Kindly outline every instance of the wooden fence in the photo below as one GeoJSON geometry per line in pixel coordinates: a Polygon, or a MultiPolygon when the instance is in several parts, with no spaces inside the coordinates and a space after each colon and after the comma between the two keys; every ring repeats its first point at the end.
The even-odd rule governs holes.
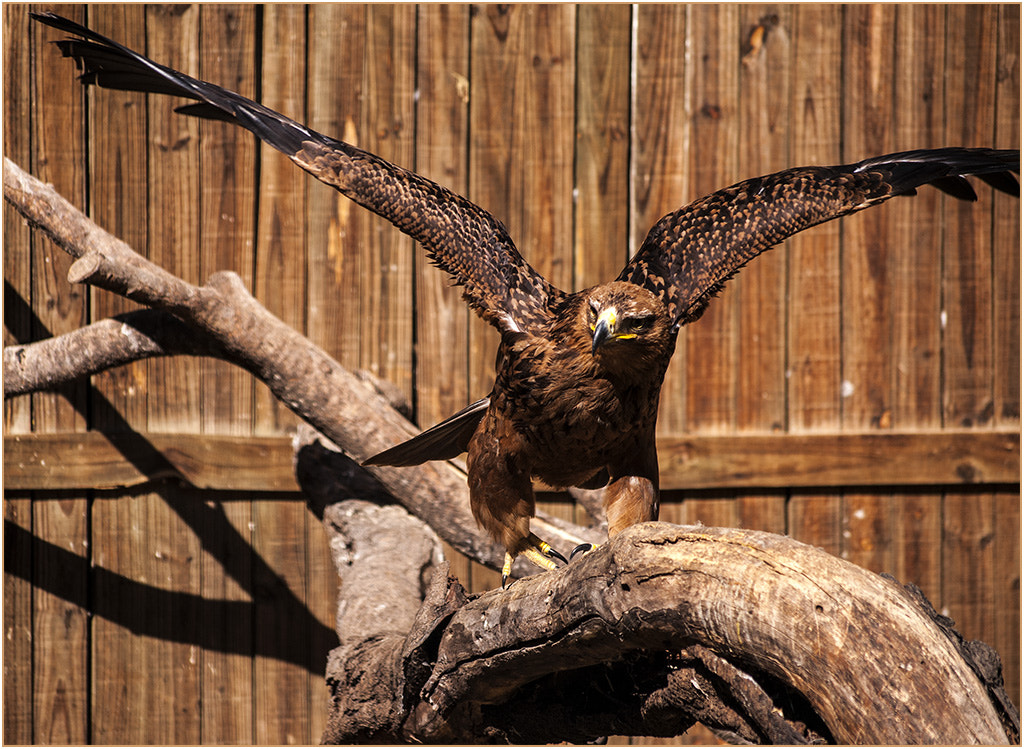
{"type": "MultiPolygon", "coordinates": [[[[1020,7],[1015,5],[375,6],[108,5],[51,7],[179,69],[231,88],[463,192],[502,219],[530,262],[561,288],[579,288],[613,277],[656,219],[685,202],[740,179],[799,164],[840,163],[896,150],[947,145],[1020,147],[1020,7]]],[[[1020,202],[979,184],[977,204],[955,202],[934,190],[807,231],[745,268],[697,324],[683,331],[663,394],[659,429],[666,493],[662,519],[780,531],[920,587],[967,637],[984,639],[1002,653],[1010,694],[1020,699],[1020,202]]],[[[214,360],[172,359],[134,364],[65,389],[5,401],[4,740],[9,743],[304,743],[318,740],[325,719],[324,657],[332,645],[335,579],[324,535],[291,478],[288,438],[297,420],[249,376],[214,360]]],[[[4,153],[157,263],[197,284],[216,270],[236,270],[267,307],[350,367],[369,369],[405,391],[421,425],[429,425],[489,391],[496,338],[406,237],[307,176],[242,130],[172,114],[180,100],[82,88],[50,40],[61,35],[28,21],[28,5],[3,6],[4,153]]],[[[4,343],[45,339],[129,308],[123,299],[66,283],[69,260],[4,207],[4,343]]],[[[457,559],[456,572],[476,590],[496,585],[496,574],[457,559]]],[[[549,511],[575,513],[563,494],[545,494],[549,511]]]]}

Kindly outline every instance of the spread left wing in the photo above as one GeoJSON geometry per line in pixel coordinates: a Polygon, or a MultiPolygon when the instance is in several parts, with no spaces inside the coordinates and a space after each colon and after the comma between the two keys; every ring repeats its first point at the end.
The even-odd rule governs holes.
{"type": "Polygon", "coordinates": [[[502,331],[531,331],[549,321],[553,309],[566,294],[550,284],[521,257],[503,224],[490,213],[432,181],[353,146],[314,131],[285,116],[236,93],[165,67],[126,47],[75,22],[51,13],[32,13],[33,19],[84,38],[57,41],[64,55],[75,59],[82,70],[81,82],[107,88],[175,95],[197,101],[176,110],[189,115],[232,122],[245,128],[292,159],[300,167],[364,207],[392,222],[399,229],[422,244],[431,260],[464,288],[464,298],[479,315],[502,331]]]}
{"type": "Polygon", "coordinates": [[[976,194],[964,175],[975,175],[995,188],[1016,195],[1020,187],[1011,172],[1019,172],[1020,151],[1013,150],[950,148],[901,152],[842,166],[796,168],[749,180],[711,194],[661,219],[650,231],[640,249],[617,278],[642,286],[665,298],[676,327],[696,320],[728,279],[750,260],[798,231],[870,207],[897,195],[914,194],[918,187],[929,183],[959,199],[976,200],[976,194]]]}

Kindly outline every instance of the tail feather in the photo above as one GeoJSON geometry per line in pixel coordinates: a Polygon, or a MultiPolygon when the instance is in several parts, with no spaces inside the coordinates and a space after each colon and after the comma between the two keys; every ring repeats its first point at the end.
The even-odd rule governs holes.
{"type": "Polygon", "coordinates": [[[453,458],[466,451],[470,440],[491,403],[488,397],[479,400],[415,437],[378,454],[363,462],[363,466],[376,465],[405,466],[417,465],[432,460],[445,460],[453,458]]]}

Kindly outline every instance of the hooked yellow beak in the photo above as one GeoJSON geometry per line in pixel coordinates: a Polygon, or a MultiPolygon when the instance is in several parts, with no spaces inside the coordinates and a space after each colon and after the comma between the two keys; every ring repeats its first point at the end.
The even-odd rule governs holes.
{"type": "Polygon", "coordinates": [[[614,307],[609,307],[601,312],[592,328],[593,332],[592,343],[592,354],[596,353],[597,349],[607,340],[615,336],[616,311],[614,307]]]}

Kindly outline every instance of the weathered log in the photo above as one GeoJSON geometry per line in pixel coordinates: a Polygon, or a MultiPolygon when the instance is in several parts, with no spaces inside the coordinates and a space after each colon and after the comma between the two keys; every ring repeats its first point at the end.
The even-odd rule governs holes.
{"type": "MultiPolygon", "coordinates": [[[[524,740],[595,740],[617,726],[609,715],[589,715],[592,733],[570,720],[571,735],[534,732],[539,725],[548,730],[564,705],[563,691],[600,691],[601,676],[615,672],[609,665],[652,652],[674,653],[695,646],[709,673],[736,684],[751,680],[747,693],[731,692],[745,715],[769,716],[776,710],[756,681],[775,678],[798,692],[814,712],[753,729],[759,738],[790,743],[805,738],[792,725],[819,716],[831,738],[841,743],[897,744],[918,743],[1003,744],[1008,738],[983,684],[943,630],[913,596],[897,583],[791,539],[761,532],[650,523],[631,528],[605,546],[563,569],[516,582],[509,591],[493,591],[454,608],[462,593],[456,583],[435,581],[430,608],[434,623],[417,625],[421,639],[425,627],[437,641],[429,669],[417,662],[416,669],[426,676],[421,684],[410,684],[410,663],[397,659],[398,639],[387,645],[405,702],[393,701],[386,732],[370,736],[335,725],[332,740],[404,740],[450,742],[484,738],[524,740]],[[560,675],[560,690],[545,681],[560,675]]],[[[642,697],[635,708],[653,712],[664,702],[665,683],[642,697]]],[[[369,704],[356,685],[350,683],[345,705],[369,704]]],[[[611,707],[598,693],[578,700],[611,707]]]]}

